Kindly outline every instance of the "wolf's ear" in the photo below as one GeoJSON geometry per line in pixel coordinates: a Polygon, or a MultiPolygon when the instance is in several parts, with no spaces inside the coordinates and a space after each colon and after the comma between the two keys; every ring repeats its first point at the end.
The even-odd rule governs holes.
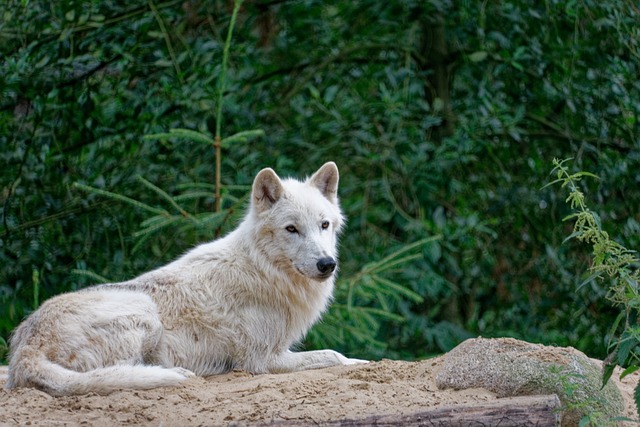
{"type": "Polygon", "coordinates": [[[254,180],[252,188],[252,203],[258,212],[262,212],[271,208],[278,200],[282,196],[283,188],[281,181],[272,168],[265,168],[260,171],[254,180]]]}
{"type": "Polygon", "coordinates": [[[307,182],[319,189],[322,194],[333,204],[337,204],[338,200],[337,192],[338,188],[339,176],[338,168],[334,162],[327,162],[318,171],[317,170],[307,182]]]}

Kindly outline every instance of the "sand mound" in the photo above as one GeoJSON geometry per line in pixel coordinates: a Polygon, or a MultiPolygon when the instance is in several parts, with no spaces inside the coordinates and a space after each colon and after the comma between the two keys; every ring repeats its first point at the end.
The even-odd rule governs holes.
{"type": "MultiPolygon", "coordinates": [[[[0,426],[21,425],[53,426],[110,425],[186,426],[199,425],[223,425],[298,420],[311,424],[347,418],[356,419],[379,414],[402,415],[450,405],[489,402],[497,400],[493,393],[483,389],[441,390],[436,386],[435,377],[442,364],[442,357],[418,362],[388,361],[278,375],[251,375],[244,372],[237,372],[205,378],[193,378],[178,388],[164,388],[145,391],[119,391],[106,396],[91,394],[80,396],[54,398],[34,389],[0,390],[0,426]]],[[[632,392],[640,374],[635,374],[618,384],[627,404],[627,416],[633,417],[632,392]]],[[[7,368],[0,368],[0,385],[4,385],[3,374],[7,368]]]]}

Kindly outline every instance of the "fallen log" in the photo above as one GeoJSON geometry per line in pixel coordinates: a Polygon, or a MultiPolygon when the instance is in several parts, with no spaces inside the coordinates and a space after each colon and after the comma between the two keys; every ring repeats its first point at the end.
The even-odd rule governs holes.
{"type": "Polygon", "coordinates": [[[323,421],[309,419],[275,420],[271,422],[259,424],[266,426],[293,426],[312,425],[349,427],[382,426],[472,427],[489,426],[512,427],[553,427],[560,426],[561,418],[561,403],[556,395],[544,395],[540,396],[523,396],[504,398],[489,402],[470,404],[462,404],[442,406],[413,413],[399,414],[374,415],[356,419],[346,419],[323,421]]]}

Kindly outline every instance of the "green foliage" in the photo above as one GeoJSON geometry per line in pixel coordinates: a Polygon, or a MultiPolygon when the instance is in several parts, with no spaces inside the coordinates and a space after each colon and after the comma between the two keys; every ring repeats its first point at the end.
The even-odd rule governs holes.
{"type": "Polygon", "coordinates": [[[562,409],[563,413],[574,411],[584,415],[578,423],[578,427],[594,427],[615,426],[617,424],[609,420],[599,409],[602,405],[595,397],[584,392],[584,384],[585,376],[569,372],[561,367],[556,365],[551,367],[551,373],[554,379],[554,383],[558,384],[563,395],[564,404],[562,409]]]}
{"type": "MultiPolygon", "coordinates": [[[[245,186],[235,186],[231,191],[225,192],[224,197],[226,208],[219,212],[207,212],[192,214],[186,211],[179,203],[184,200],[189,201],[201,198],[211,198],[212,192],[202,190],[208,186],[197,185],[194,192],[193,185],[187,185],[185,191],[175,196],[170,195],[142,177],[138,176],[138,180],[146,187],[157,194],[157,198],[166,202],[174,213],[164,208],[154,207],[119,194],[106,191],[75,183],[75,186],[87,192],[109,198],[117,201],[124,202],[134,207],[155,214],[143,220],[140,224],[140,228],[131,235],[137,240],[131,251],[132,255],[138,253],[150,239],[159,233],[163,233],[169,230],[173,233],[207,236],[213,228],[216,235],[220,234],[221,228],[246,204],[247,194],[236,197],[232,193],[240,189],[245,191],[249,188],[245,186]]],[[[91,274],[87,272],[86,276],[90,278],[91,274]]]]}
{"type": "Polygon", "coordinates": [[[575,156],[577,166],[603,177],[592,190],[592,208],[617,227],[610,239],[626,247],[640,246],[639,183],[640,49],[636,6],[630,2],[528,2],[354,1],[244,2],[240,8],[225,1],[9,1],[0,14],[0,322],[0,336],[5,338],[38,301],[106,279],[122,280],[163,264],[193,245],[230,230],[239,216],[248,187],[257,171],[268,165],[280,174],[301,176],[329,159],[339,163],[341,203],[349,221],[341,242],[341,269],[334,308],[304,344],[311,347],[336,337],[336,348],[363,357],[421,358],[447,350],[469,335],[508,336],[549,344],[572,345],[597,358],[606,356],[606,339],[618,313],[605,298],[609,288],[572,272],[588,270],[589,252],[575,243],[561,244],[569,208],[550,190],[538,191],[551,159],[575,156]],[[431,236],[442,236],[413,250],[421,255],[381,272],[362,274],[366,266],[431,236]],[[369,345],[341,326],[367,325],[369,345]],[[214,162],[220,161],[220,197],[215,196],[214,162]],[[218,125],[224,156],[214,155],[218,125]],[[34,296],[33,270],[39,272],[38,296],[34,296]],[[373,322],[359,312],[381,313],[373,322]],[[227,215],[215,216],[216,201],[227,215]]]}
{"type": "MultiPolygon", "coordinates": [[[[577,187],[580,180],[586,176],[598,178],[591,173],[581,172],[571,174],[565,164],[569,159],[561,160],[553,159],[554,168],[552,172],[557,175],[557,179],[550,184],[562,183],[562,187],[569,187],[569,195],[566,200],[576,212],[568,216],[563,220],[574,220],[573,232],[569,237],[591,245],[593,262],[590,268],[592,274],[588,281],[605,276],[609,288],[607,298],[614,304],[622,307],[622,312],[611,328],[609,339],[609,348],[611,352],[607,358],[608,369],[604,371],[603,385],[607,382],[612,374],[614,365],[626,366],[631,365],[622,375],[626,375],[638,369],[640,337],[637,321],[640,307],[640,297],[638,289],[640,281],[640,270],[635,252],[627,249],[610,238],[608,233],[603,230],[599,216],[586,206],[584,193],[577,187]],[[624,324],[620,325],[621,318],[625,320],[624,324]],[[617,333],[621,325],[623,331],[617,333]]],[[[640,406],[640,401],[637,397],[640,386],[636,386],[636,405],[640,406]]]]}
{"type": "Polygon", "coordinates": [[[8,345],[4,338],[0,337],[0,358],[4,359],[6,353],[8,353],[8,345]]]}
{"type": "Polygon", "coordinates": [[[334,303],[322,322],[309,333],[308,342],[312,347],[323,348],[343,348],[346,341],[368,349],[367,354],[379,357],[390,351],[389,344],[379,340],[380,330],[385,321],[398,324],[406,321],[398,312],[398,306],[407,301],[422,303],[425,299],[419,294],[392,279],[412,261],[421,258],[422,254],[416,250],[440,238],[436,236],[405,245],[383,258],[364,265],[359,272],[338,282],[334,303]]]}

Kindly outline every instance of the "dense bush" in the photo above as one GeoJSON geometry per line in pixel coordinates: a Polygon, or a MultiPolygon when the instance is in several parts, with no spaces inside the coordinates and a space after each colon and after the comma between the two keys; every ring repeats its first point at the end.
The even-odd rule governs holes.
{"type": "Polygon", "coordinates": [[[197,243],[233,228],[254,174],[267,165],[283,175],[308,175],[326,160],[335,160],[340,168],[342,205],[349,221],[341,246],[341,279],[332,311],[310,335],[306,346],[330,345],[353,356],[417,358],[448,350],[465,337],[506,335],[548,344],[572,345],[597,358],[606,355],[605,336],[617,313],[605,300],[606,286],[592,282],[578,290],[588,273],[588,250],[564,241],[569,229],[561,220],[569,211],[555,188],[540,189],[548,181],[552,158],[575,157],[575,167],[600,175],[600,182],[582,183],[613,238],[629,248],[640,247],[639,170],[640,53],[637,5],[629,1],[535,2],[359,1],[246,1],[240,12],[230,56],[222,120],[223,136],[249,129],[263,129],[263,138],[230,144],[222,153],[223,216],[213,216],[213,147],[179,138],[147,139],[143,136],[182,127],[214,135],[216,118],[216,92],[231,5],[225,1],[76,1],[10,0],[3,11],[0,35],[0,199],[0,335],[6,339],[14,326],[44,298],[104,280],[121,280],[163,264],[197,243]],[[154,227],[154,208],[180,214],[159,189],[200,221],[154,227]],[[137,206],[81,187],[117,193],[140,202],[137,206]]]}

